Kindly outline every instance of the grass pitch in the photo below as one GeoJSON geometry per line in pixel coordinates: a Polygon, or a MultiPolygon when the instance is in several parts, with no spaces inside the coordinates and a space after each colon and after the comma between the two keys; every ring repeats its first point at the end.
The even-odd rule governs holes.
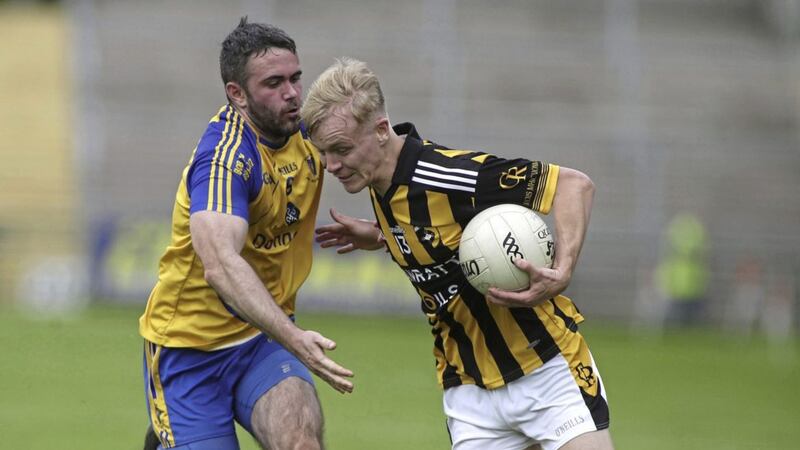
{"type": "MultiPolygon", "coordinates": [[[[800,439],[800,388],[796,387],[800,371],[799,341],[769,346],[765,341],[726,337],[709,331],[690,331],[662,336],[629,334],[628,330],[591,322],[582,328],[597,360],[607,388],[611,409],[612,433],[617,449],[792,449],[800,439]]],[[[0,341],[4,349],[0,365],[3,382],[0,386],[0,447],[19,449],[140,449],[147,421],[141,384],[141,340],[136,331],[139,309],[92,307],[77,319],[40,321],[6,310],[0,310],[0,341]]],[[[385,317],[307,314],[299,313],[299,325],[318,330],[340,344],[331,357],[355,372],[356,391],[350,395],[341,395],[317,381],[326,418],[326,441],[330,450],[373,449],[445,449],[449,447],[434,370],[428,326],[422,317],[385,317]]],[[[258,448],[244,432],[239,437],[244,450],[258,448]]]]}

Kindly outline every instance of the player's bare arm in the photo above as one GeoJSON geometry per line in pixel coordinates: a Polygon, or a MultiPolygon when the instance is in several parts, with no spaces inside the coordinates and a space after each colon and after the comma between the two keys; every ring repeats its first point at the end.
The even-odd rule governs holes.
{"type": "Polygon", "coordinates": [[[317,228],[315,231],[316,235],[316,240],[324,248],[337,247],[337,253],[342,254],[351,252],[357,249],[368,250],[376,250],[384,247],[384,241],[375,221],[360,219],[343,214],[331,209],[330,214],[334,222],[317,228]]]}
{"type": "Polygon", "coordinates": [[[333,350],[337,344],[318,333],[298,328],[279,307],[251,267],[240,255],[247,235],[248,223],[240,217],[209,211],[203,211],[191,214],[190,225],[193,247],[203,262],[206,282],[244,319],[278,341],[294,354],[312,371],[339,392],[352,392],[353,384],[346,378],[354,376],[351,371],[340,366],[325,355],[325,350],[333,350]]]}
{"type": "Polygon", "coordinates": [[[561,166],[552,207],[555,226],[555,257],[552,268],[538,268],[523,260],[514,261],[517,266],[530,275],[530,286],[526,290],[514,292],[490,288],[487,295],[487,300],[510,307],[532,307],[563,292],[569,284],[583,244],[590,217],[595,189],[592,180],[583,172],[561,166]]]}

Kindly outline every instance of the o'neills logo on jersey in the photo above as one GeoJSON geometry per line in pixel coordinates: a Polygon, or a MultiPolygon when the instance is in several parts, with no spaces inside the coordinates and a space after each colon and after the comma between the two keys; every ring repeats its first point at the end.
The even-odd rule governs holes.
{"type": "Polygon", "coordinates": [[[391,226],[390,229],[391,233],[396,236],[404,236],[405,234],[403,228],[398,225],[394,225],[396,226],[391,226]]]}
{"type": "Polygon", "coordinates": [[[288,175],[298,170],[297,164],[294,162],[290,162],[290,163],[283,166],[278,167],[278,171],[282,174],[284,175],[288,175]]]}
{"type": "Polygon", "coordinates": [[[291,202],[287,203],[287,207],[285,219],[286,225],[290,225],[297,222],[300,218],[301,213],[299,209],[294,205],[291,202]]]}

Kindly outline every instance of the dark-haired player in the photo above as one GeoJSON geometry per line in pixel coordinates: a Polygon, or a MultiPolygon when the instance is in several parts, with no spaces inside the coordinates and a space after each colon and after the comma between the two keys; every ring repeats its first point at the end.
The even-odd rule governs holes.
{"type": "Polygon", "coordinates": [[[322,166],[300,123],[301,71],[294,41],[282,30],[269,25],[248,23],[245,17],[223,42],[219,62],[228,102],[212,117],[181,177],[173,210],[171,243],[160,262],[159,278],[138,325],[144,341],[144,376],[151,426],[163,448],[214,450],[239,449],[233,421],[245,427],[265,449],[322,449],[323,417],[309,369],[340,392],[351,392],[350,372],[327,357],[324,351],[334,349],[335,343],[315,332],[298,328],[293,321],[296,293],[310,271],[315,220],[322,183],[322,166]]]}

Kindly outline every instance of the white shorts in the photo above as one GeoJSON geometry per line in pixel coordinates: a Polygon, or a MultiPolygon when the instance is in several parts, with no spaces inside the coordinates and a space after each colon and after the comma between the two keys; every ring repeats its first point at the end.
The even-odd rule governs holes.
{"type": "Polygon", "coordinates": [[[443,402],[453,450],[522,450],[539,443],[543,450],[555,450],[579,435],[598,430],[608,428],[608,409],[605,391],[594,361],[591,357],[591,367],[577,365],[573,374],[566,360],[560,353],[535,371],[500,388],[488,390],[472,385],[457,386],[445,390],[443,402]],[[585,392],[587,388],[597,394],[594,398],[585,392]]]}

